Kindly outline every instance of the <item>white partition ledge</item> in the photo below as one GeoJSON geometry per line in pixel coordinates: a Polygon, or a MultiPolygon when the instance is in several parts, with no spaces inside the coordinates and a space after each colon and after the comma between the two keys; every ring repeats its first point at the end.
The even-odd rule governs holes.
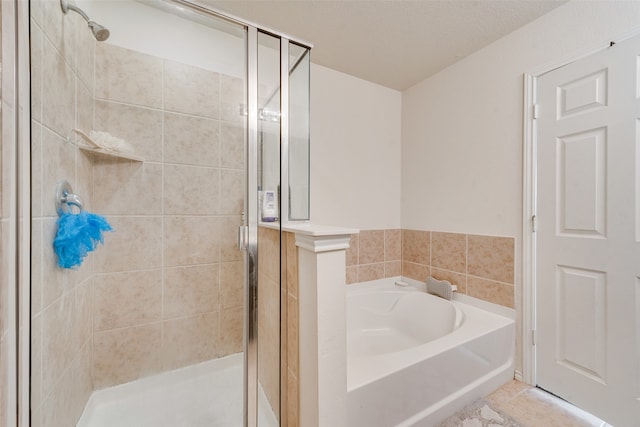
{"type": "Polygon", "coordinates": [[[300,393],[300,425],[311,427],[325,426],[346,427],[347,421],[346,398],[347,394],[346,349],[346,307],[345,252],[349,245],[349,240],[352,234],[357,234],[359,230],[305,224],[292,226],[288,224],[281,227],[285,231],[295,232],[298,249],[299,299],[299,367],[300,393]]]}

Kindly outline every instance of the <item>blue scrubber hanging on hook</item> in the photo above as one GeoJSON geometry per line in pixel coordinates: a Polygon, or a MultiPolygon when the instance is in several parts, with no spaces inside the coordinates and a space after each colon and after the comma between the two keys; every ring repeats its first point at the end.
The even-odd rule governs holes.
{"type": "Polygon", "coordinates": [[[104,217],[99,215],[83,211],[77,214],[67,212],[62,214],[57,221],[58,229],[54,242],[54,249],[57,255],[59,268],[70,268],[79,267],[88,253],[96,249],[98,243],[104,243],[103,231],[112,231],[112,228],[104,217]]]}
{"type": "Polygon", "coordinates": [[[88,253],[96,249],[98,243],[104,243],[103,231],[112,231],[112,228],[104,217],[83,210],[81,201],[77,195],[71,193],[71,186],[65,181],[58,183],[57,196],[57,209],[59,216],[57,223],[58,229],[53,244],[55,252],[58,258],[58,265],[62,268],[75,268],[80,266],[88,253]],[[80,213],[72,213],[70,206],[75,206],[80,209],[80,213]]]}

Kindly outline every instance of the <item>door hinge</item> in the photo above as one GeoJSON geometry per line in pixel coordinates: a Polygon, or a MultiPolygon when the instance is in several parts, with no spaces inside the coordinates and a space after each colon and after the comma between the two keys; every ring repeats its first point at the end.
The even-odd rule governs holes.
{"type": "Polygon", "coordinates": [[[532,232],[536,232],[537,230],[537,217],[534,213],[534,215],[532,215],[531,220],[532,232]]]}
{"type": "Polygon", "coordinates": [[[539,104],[534,104],[532,107],[532,117],[533,119],[537,119],[539,116],[539,104]]]}
{"type": "Polygon", "coordinates": [[[534,328],[534,330],[532,330],[532,344],[534,347],[537,343],[537,332],[534,328]]]}

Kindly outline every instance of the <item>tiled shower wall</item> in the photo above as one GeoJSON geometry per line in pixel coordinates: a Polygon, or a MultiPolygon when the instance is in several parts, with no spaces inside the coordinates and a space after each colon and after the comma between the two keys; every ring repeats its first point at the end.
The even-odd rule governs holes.
{"type": "Polygon", "coordinates": [[[244,129],[238,107],[243,101],[243,80],[104,43],[96,46],[95,128],[125,139],[143,159],[143,163],[96,158],[94,166],[94,210],[106,216],[115,229],[95,257],[93,378],[95,388],[117,384],[155,373],[242,351],[243,317],[243,286],[241,256],[235,241],[243,207],[244,129]]]}
{"type": "Polygon", "coordinates": [[[244,98],[241,80],[106,44],[97,44],[77,14],[62,15],[58,0],[32,2],[32,204],[33,218],[32,249],[32,402],[34,426],[68,426],[76,423],[92,390],[242,350],[243,285],[240,252],[236,249],[235,236],[242,209],[243,149],[243,124],[237,108],[244,98]],[[115,229],[78,270],[59,270],[51,245],[56,230],[53,197],[56,181],[66,178],[81,197],[86,209],[106,216],[115,229]],[[145,161],[141,163],[97,157],[78,151],[71,129],[102,130],[127,141],[145,161]]]}
{"type": "Polygon", "coordinates": [[[346,275],[348,284],[400,275],[422,281],[430,275],[437,279],[449,281],[458,286],[458,292],[508,307],[514,308],[514,239],[509,237],[500,237],[402,229],[362,231],[359,235],[352,235],[346,259],[347,264],[346,275]]]}
{"type": "Polygon", "coordinates": [[[54,206],[54,193],[57,180],[67,179],[82,198],[87,209],[92,209],[92,184],[93,166],[91,160],[67,140],[73,127],[91,128],[93,123],[93,41],[80,17],[73,14],[64,17],[57,1],[32,2],[31,38],[32,56],[31,72],[32,76],[32,284],[31,294],[32,310],[31,358],[32,362],[32,426],[62,426],[75,425],[92,390],[91,364],[92,336],[92,307],[93,281],[91,259],[76,271],[58,269],[52,247],[57,217],[54,206]]]}

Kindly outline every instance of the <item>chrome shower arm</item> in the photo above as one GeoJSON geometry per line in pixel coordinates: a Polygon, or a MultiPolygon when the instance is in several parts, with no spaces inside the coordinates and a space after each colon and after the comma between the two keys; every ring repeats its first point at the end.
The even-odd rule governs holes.
{"type": "Polygon", "coordinates": [[[88,26],[92,32],[97,41],[104,41],[108,38],[110,34],[109,30],[101,25],[90,19],[84,11],[78,7],[72,4],[67,0],[60,0],[60,4],[63,12],[67,14],[69,10],[73,11],[77,13],[87,22],[88,26]]]}
{"type": "Polygon", "coordinates": [[[61,6],[62,9],[65,14],[70,10],[71,10],[81,15],[85,21],[89,22],[91,20],[88,16],[83,10],[76,6],[72,4],[71,4],[66,0],[60,0],[61,6]]]}

